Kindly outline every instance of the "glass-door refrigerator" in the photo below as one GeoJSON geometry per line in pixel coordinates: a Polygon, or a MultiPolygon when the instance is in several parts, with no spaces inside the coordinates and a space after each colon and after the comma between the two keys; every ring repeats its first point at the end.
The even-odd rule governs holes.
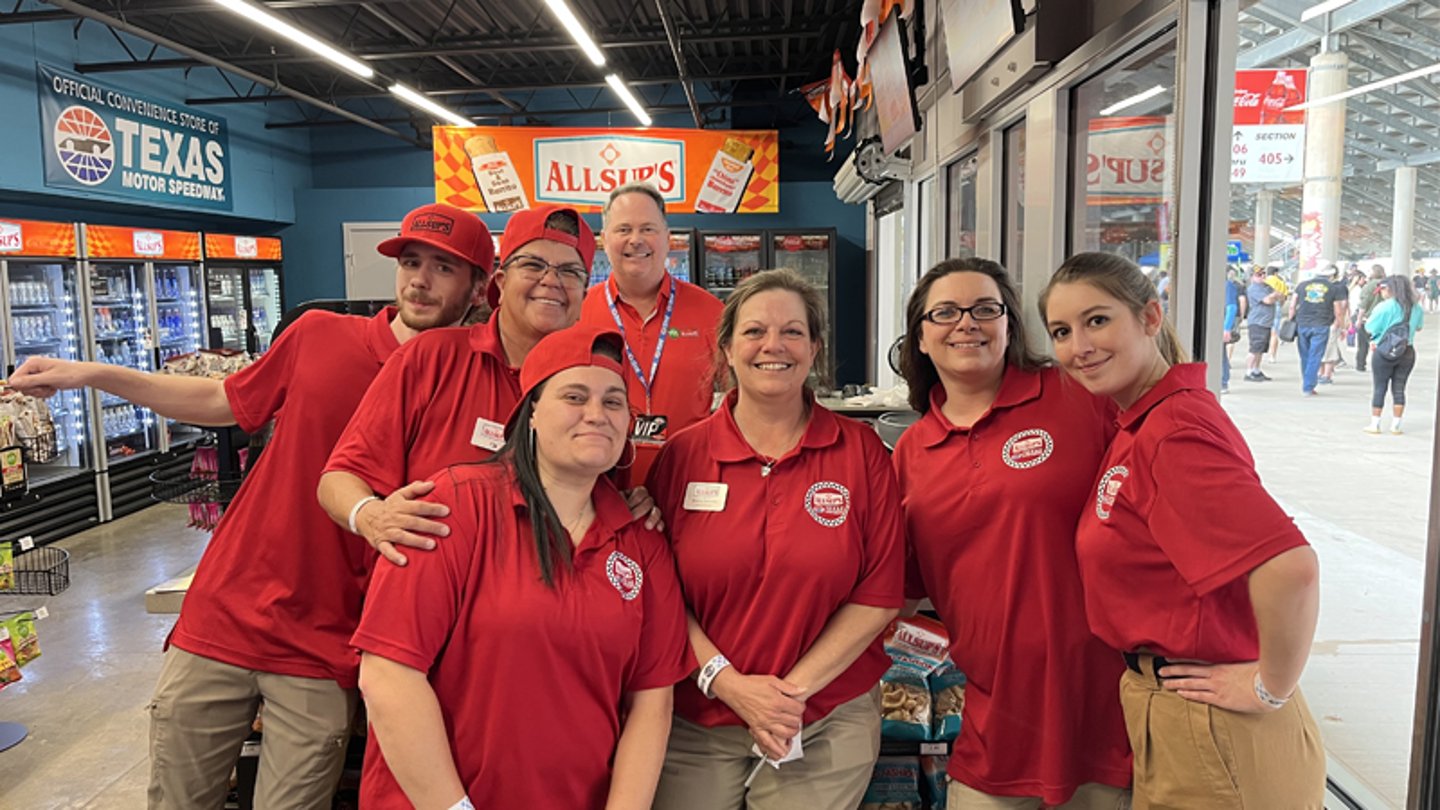
{"type": "MultiPolygon", "coordinates": [[[[5,282],[0,300],[3,315],[0,333],[4,340],[5,360],[9,373],[34,355],[81,361],[86,358],[80,290],[77,229],[73,223],[54,223],[12,219],[0,221],[0,272],[5,282]]],[[[43,402],[48,413],[29,413],[23,403],[5,403],[12,421],[27,422],[17,437],[25,452],[30,488],[43,492],[46,486],[91,473],[93,464],[88,392],[81,390],[61,391],[43,402]]],[[[85,486],[86,493],[93,492],[93,486],[85,486]]],[[[76,514],[86,511],[77,505],[76,514]]]]}
{"type": "Polygon", "coordinates": [[[766,266],[766,235],[764,231],[741,232],[718,232],[700,231],[699,265],[703,273],[702,279],[699,283],[717,297],[725,299],[738,283],[766,266]]]}
{"type": "MultiPolygon", "coordinates": [[[[696,283],[692,274],[694,263],[694,230],[686,228],[671,229],[666,267],[677,280],[696,283]]],[[[605,282],[612,272],[612,267],[604,250],[602,235],[596,234],[597,248],[593,258],[590,281],[591,286],[605,282]]]]}
{"type": "MultiPolygon", "coordinates": [[[[197,258],[184,261],[171,260],[152,262],[149,267],[153,297],[153,309],[149,314],[154,342],[156,367],[163,367],[167,361],[178,356],[195,353],[207,347],[204,311],[203,269],[197,258]]],[[[192,444],[208,434],[204,429],[172,420],[166,420],[166,448],[192,444]]]]}
{"type": "Polygon", "coordinates": [[[206,233],[204,237],[205,252],[206,300],[209,346],[213,349],[225,348],[259,354],[268,349],[276,327],[283,314],[282,247],[279,238],[242,236],[206,233]]]}
{"type": "Polygon", "coordinates": [[[805,230],[768,230],[768,258],[765,265],[767,269],[788,268],[795,271],[819,292],[825,304],[826,321],[831,325],[827,339],[829,368],[834,369],[835,330],[833,325],[835,256],[836,232],[832,229],[821,228],[805,230]]]}

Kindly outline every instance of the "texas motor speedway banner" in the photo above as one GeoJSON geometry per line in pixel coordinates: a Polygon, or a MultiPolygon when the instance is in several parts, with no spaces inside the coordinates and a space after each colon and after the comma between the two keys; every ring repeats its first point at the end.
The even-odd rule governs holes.
{"type": "Polygon", "coordinates": [[[87,191],[140,202],[217,210],[232,210],[227,124],[225,119],[176,104],[156,100],[42,64],[37,64],[45,182],[47,186],[87,191]]]}

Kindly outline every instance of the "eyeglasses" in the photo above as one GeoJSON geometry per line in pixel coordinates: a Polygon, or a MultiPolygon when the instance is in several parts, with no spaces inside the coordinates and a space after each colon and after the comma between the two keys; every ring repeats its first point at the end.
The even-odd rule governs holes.
{"type": "Polygon", "coordinates": [[[516,272],[527,281],[538,282],[551,270],[555,271],[556,276],[563,286],[575,290],[584,288],[589,280],[589,272],[582,264],[574,263],[552,264],[538,257],[526,254],[521,254],[511,258],[501,269],[516,272]]]}
{"type": "Polygon", "coordinates": [[[960,322],[967,312],[976,321],[991,321],[1004,317],[1007,312],[1006,304],[995,302],[982,302],[969,307],[962,307],[950,304],[946,304],[938,306],[922,315],[923,319],[937,325],[952,325],[960,322]]]}

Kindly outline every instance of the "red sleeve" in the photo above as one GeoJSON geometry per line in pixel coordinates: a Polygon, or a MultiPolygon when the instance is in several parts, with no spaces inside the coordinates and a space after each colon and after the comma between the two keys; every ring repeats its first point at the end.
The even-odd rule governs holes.
{"type": "Polygon", "coordinates": [[[377,494],[386,495],[409,483],[406,478],[408,453],[428,397],[418,396],[417,371],[413,353],[408,346],[394,353],[369,387],[334,448],[325,467],[325,472],[342,471],[357,475],[377,494]]]}
{"type": "Polygon", "coordinates": [[[1306,544],[1304,536],[1264,488],[1250,463],[1212,436],[1193,430],[1177,432],[1161,441],[1150,464],[1156,491],[1148,522],[1152,535],[1185,581],[1202,596],[1245,575],[1264,562],[1285,551],[1306,544]]]}
{"type": "Polygon", "coordinates": [[[672,555],[663,538],[653,533],[653,552],[644,569],[644,612],[638,658],[625,686],[627,691],[666,687],[685,679],[698,666],[689,645],[684,604],[672,555]]]}
{"type": "Polygon", "coordinates": [[[879,437],[866,427],[851,435],[859,436],[860,451],[864,453],[868,487],[861,516],[863,536],[865,541],[865,558],[861,574],[847,602],[885,608],[901,608],[904,601],[905,555],[904,532],[896,477],[889,455],[879,437]]]}
{"type": "Polygon", "coordinates": [[[448,470],[437,476],[435,489],[422,500],[440,502],[450,507],[450,516],[438,519],[452,530],[431,552],[411,550],[406,567],[399,567],[383,559],[379,560],[366,593],[363,615],[351,642],[354,647],[427,673],[448,640],[459,615],[475,555],[473,546],[481,535],[476,515],[477,497],[472,485],[458,484],[448,470]]]}
{"type": "Polygon", "coordinates": [[[325,317],[315,311],[303,315],[282,332],[269,349],[254,363],[224,380],[223,385],[232,412],[239,427],[247,433],[255,433],[274,418],[285,402],[298,360],[304,353],[303,348],[307,334],[317,318],[325,317]]]}

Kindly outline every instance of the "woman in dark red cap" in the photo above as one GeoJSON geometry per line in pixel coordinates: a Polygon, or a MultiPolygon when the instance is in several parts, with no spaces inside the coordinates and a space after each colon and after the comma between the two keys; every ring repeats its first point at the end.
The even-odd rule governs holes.
{"type": "Polygon", "coordinates": [[[618,333],[578,327],[546,336],[531,350],[521,371],[522,396],[505,426],[506,444],[492,461],[443,469],[428,500],[447,505],[449,536],[433,553],[414,555],[406,568],[383,562],[375,573],[354,643],[362,652],[360,681],[373,729],[361,789],[365,808],[477,807],[649,808],[658,778],[670,724],[673,685],[695,667],[686,643],[684,609],[670,551],[662,537],[638,523],[607,476],[626,450],[630,417],[618,333]]]}

